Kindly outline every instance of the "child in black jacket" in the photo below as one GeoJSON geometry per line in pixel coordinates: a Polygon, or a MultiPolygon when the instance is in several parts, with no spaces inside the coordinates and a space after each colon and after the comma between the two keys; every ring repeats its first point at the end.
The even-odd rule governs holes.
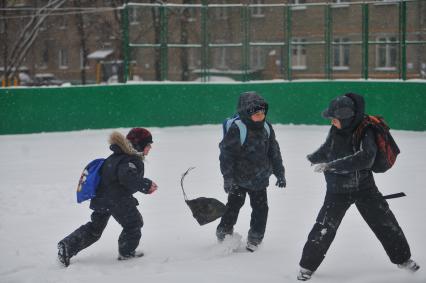
{"type": "Polygon", "coordinates": [[[409,246],[402,230],[385,200],[375,184],[371,167],[375,159],[377,149],[374,130],[368,127],[359,145],[354,143],[353,135],[358,126],[364,120],[364,100],[362,96],[351,93],[333,99],[328,108],[323,113],[323,117],[331,119],[332,126],[325,142],[318,150],[306,157],[312,164],[316,164],[314,171],[324,173],[327,185],[327,190],[324,202],[306,242],[300,262],[300,271],[297,278],[302,281],[309,280],[321,263],[335,236],[338,228],[346,212],[352,204],[355,204],[361,215],[380,241],[392,262],[400,267],[413,271],[419,270],[419,266],[412,260],[409,246]]]}
{"type": "Polygon", "coordinates": [[[119,260],[142,256],[142,252],[136,252],[141,236],[141,229],[143,225],[143,221],[142,216],[137,208],[138,203],[137,199],[133,197],[134,193],[139,191],[146,194],[151,194],[157,189],[157,185],[149,179],[144,177],[144,166],[143,159],[150,152],[152,141],[152,136],[149,131],[143,128],[132,128],[125,138],[120,132],[113,132],[110,137],[110,148],[113,152],[105,161],[101,169],[101,180],[95,196],[91,201],[90,207],[93,211],[91,217],[91,221],[80,227],[58,243],[58,259],[64,266],[68,266],[70,262],[70,258],[74,256],[79,252],[99,240],[111,216],[123,227],[122,233],[120,235],[118,241],[119,260]]]}
{"type": "Polygon", "coordinates": [[[276,140],[274,131],[271,124],[266,121],[266,116],[268,109],[268,105],[262,97],[254,92],[246,92],[240,96],[238,104],[238,113],[246,128],[246,135],[244,143],[242,144],[240,128],[234,122],[225,135],[220,145],[220,167],[224,180],[224,188],[229,197],[225,212],[216,231],[216,235],[219,241],[223,241],[226,235],[233,233],[233,227],[236,223],[240,209],[243,205],[247,194],[249,195],[252,209],[251,219],[246,248],[250,251],[255,251],[263,239],[267,221],[268,209],[266,188],[269,184],[269,178],[273,173],[277,178],[277,186],[282,187],[286,186],[285,174],[279,146],[276,140]]]}

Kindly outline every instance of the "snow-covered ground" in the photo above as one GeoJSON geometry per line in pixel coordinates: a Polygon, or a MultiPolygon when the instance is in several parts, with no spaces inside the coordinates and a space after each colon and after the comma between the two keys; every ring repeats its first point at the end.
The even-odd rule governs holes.
{"type": "MultiPolygon", "coordinates": [[[[89,220],[90,212],[88,203],[76,204],[75,190],[82,168],[92,159],[109,155],[107,140],[112,130],[91,130],[74,132],[0,136],[0,282],[61,282],[153,282],[211,283],[224,282],[295,282],[302,248],[320,207],[325,193],[325,183],[322,175],[314,172],[304,157],[322,143],[329,127],[321,126],[292,126],[276,125],[275,129],[285,163],[288,186],[284,190],[271,186],[268,193],[270,210],[264,243],[256,253],[231,252],[230,247],[236,243],[217,244],[215,236],[216,222],[203,226],[197,224],[183,200],[179,182],[182,173],[191,165],[197,168],[186,177],[186,190],[189,198],[203,196],[214,197],[225,203],[227,197],[223,191],[218,159],[218,143],[223,133],[220,125],[162,128],[151,128],[154,138],[153,149],[146,163],[146,176],[158,182],[159,190],[152,195],[137,194],[145,224],[140,247],[145,253],[144,257],[131,261],[117,262],[117,238],[122,228],[111,218],[101,240],[72,258],[69,268],[62,268],[56,261],[56,242],[89,220]]],[[[311,282],[332,282],[393,283],[426,282],[426,208],[426,192],[424,176],[426,167],[426,132],[392,131],[402,151],[395,167],[385,174],[376,175],[376,182],[384,194],[403,191],[409,196],[388,201],[409,241],[413,256],[422,267],[416,274],[408,273],[391,264],[380,244],[354,207],[349,210],[324,261],[311,282]]],[[[241,211],[235,230],[245,243],[251,210],[248,201],[241,211]]],[[[125,134],[129,129],[117,129],[125,134]]],[[[275,177],[271,176],[271,183],[275,183],[275,177]]]]}

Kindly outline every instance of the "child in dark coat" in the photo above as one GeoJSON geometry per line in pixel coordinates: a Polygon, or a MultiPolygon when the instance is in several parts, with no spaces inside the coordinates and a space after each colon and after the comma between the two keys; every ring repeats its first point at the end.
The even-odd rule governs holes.
{"type": "Polygon", "coordinates": [[[150,152],[152,141],[152,136],[150,132],[143,128],[132,128],[125,138],[120,132],[113,132],[110,137],[110,149],[114,152],[105,160],[100,172],[101,180],[95,196],[91,201],[90,207],[93,211],[91,217],[91,221],[80,227],[58,243],[58,259],[64,266],[68,266],[70,262],[70,258],[74,256],[79,252],[99,240],[111,216],[124,228],[119,236],[118,243],[119,260],[142,256],[142,252],[136,252],[141,236],[141,229],[143,225],[143,221],[142,216],[137,208],[138,203],[137,199],[132,196],[137,191],[147,194],[151,194],[157,189],[157,185],[149,179],[144,177],[144,166],[143,159],[150,152]]]}
{"type": "Polygon", "coordinates": [[[262,97],[254,92],[246,92],[240,96],[238,104],[238,113],[247,130],[245,141],[241,144],[240,130],[234,121],[220,144],[220,167],[224,180],[224,188],[229,197],[226,206],[226,210],[216,230],[216,235],[219,241],[223,241],[225,236],[233,233],[233,228],[236,223],[240,209],[244,204],[246,195],[249,194],[252,210],[251,219],[247,242],[247,249],[254,252],[263,239],[267,221],[268,211],[267,194],[266,189],[269,185],[269,178],[273,173],[277,178],[277,186],[282,187],[286,186],[285,174],[279,146],[276,140],[273,128],[266,120],[268,105],[262,97]]]}
{"type": "Polygon", "coordinates": [[[377,149],[374,130],[368,127],[359,145],[354,143],[354,132],[365,117],[364,110],[364,100],[362,96],[355,94],[349,93],[332,100],[328,108],[323,113],[323,117],[331,119],[332,126],[325,142],[318,150],[306,157],[312,164],[316,164],[314,170],[318,172],[324,172],[327,185],[327,190],[323,206],[320,210],[315,223],[307,239],[300,262],[300,271],[297,278],[302,281],[309,280],[321,263],[335,236],[338,228],[346,212],[352,204],[355,204],[359,212],[382,244],[392,263],[396,264],[401,268],[415,271],[420,267],[412,260],[409,246],[403,232],[383,195],[379,191],[375,184],[371,168],[375,159],[377,149]]]}

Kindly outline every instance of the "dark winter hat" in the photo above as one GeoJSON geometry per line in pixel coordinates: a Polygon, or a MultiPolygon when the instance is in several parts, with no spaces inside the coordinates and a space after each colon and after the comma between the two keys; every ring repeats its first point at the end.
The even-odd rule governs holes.
{"type": "Polygon", "coordinates": [[[261,95],[254,91],[247,91],[249,92],[244,92],[240,95],[238,103],[237,110],[240,114],[240,115],[247,116],[245,115],[250,116],[260,111],[264,112],[266,116],[268,112],[268,104],[262,96],[261,95]]]}
{"type": "Polygon", "coordinates": [[[322,116],[329,119],[336,118],[340,120],[347,119],[353,117],[355,114],[354,110],[355,106],[353,101],[352,99],[348,97],[343,95],[344,96],[339,96],[334,99],[330,102],[329,107],[322,112],[322,116]]]}
{"type": "Polygon", "coordinates": [[[132,128],[129,132],[126,137],[131,143],[132,145],[137,151],[142,152],[147,145],[153,143],[152,136],[150,132],[147,129],[143,128],[132,128]]]}

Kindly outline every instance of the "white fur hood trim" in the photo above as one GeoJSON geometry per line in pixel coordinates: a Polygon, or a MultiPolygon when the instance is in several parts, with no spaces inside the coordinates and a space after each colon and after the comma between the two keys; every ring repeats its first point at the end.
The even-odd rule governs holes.
{"type": "Polygon", "coordinates": [[[127,139],[124,135],[117,131],[113,131],[115,132],[112,132],[109,138],[109,142],[111,145],[114,144],[120,147],[123,152],[130,155],[137,155],[141,157],[143,157],[143,153],[137,151],[127,139]]]}

